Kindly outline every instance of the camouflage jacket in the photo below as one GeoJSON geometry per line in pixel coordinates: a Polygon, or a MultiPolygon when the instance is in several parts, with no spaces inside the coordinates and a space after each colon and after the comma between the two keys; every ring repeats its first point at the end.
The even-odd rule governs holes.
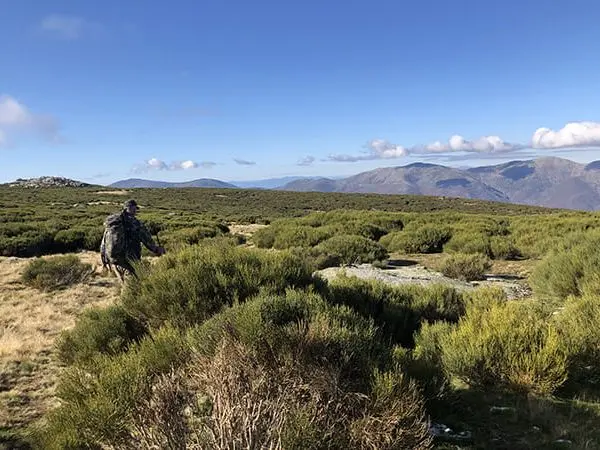
{"type": "Polygon", "coordinates": [[[150,233],[143,223],[141,222],[135,217],[125,212],[123,216],[125,220],[124,224],[125,228],[125,234],[127,237],[127,257],[136,260],[141,259],[141,244],[143,244],[151,251],[156,252],[158,248],[153,239],[150,233]]]}

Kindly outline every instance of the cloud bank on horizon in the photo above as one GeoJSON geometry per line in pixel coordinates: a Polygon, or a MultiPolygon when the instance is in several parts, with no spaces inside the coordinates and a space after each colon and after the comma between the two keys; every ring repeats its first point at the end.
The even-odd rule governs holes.
{"type": "Polygon", "coordinates": [[[366,144],[366,151],[359,155],[341,154],[333,154],[323,161],[344,162],[353,162],[384,159],[394,159],[411,155],[451,154],[460,152],[485,154],[494,153],[506,153],[529,148],[545,150],[554,150],[572,148],[600,148],[600,122],[585,121],[568,123],[562,128],[556,131],[548,128],[539,128],[534,132],[530,142],[526,144],[506,142],[498,136],[484,136],[472,141],[466,139],[459,135],[454,135],[445,143],[438,141],[431,144],[414,146],[409,148],[381,139],[375,139],[366,144]]]}
{"type": "Polygon", "coordinates": [[[142,164],[134,166],[132,171],[135,173],[145,173],[153,170],[166,171],[175,171],[195,169],[200,167],[207,168],[213,167],[217,163],[206,161],[198,163],[192,160],[179,161],[175,161],[167,164],[167,163],[156,158],[151,158],[142,164]]]}
{"type": "MultiPolygon", "coordinates": [[[[454,135],[446,142],[437,141],[430,144],[407,147],[382,139],[373,139],[365,145],[364,151],[358,154],[331,154],[320,161],[349,162],[396,159],[411,156],[434,157],[443,155],[470,154],[486,155],[503,154],[523,149],[542,150],[550,150],[592,148],[600,148],[600,122],[583,121],[567,123],[563,128],[557,130],[541,127],[536,130],[528,143],[516,143],[508,142],[496,135],[482,136],[474,140],[469,140],[459,135],[454,135]]],[[[32,137],[55,143],[63,142],[64,138],[59,133],[60,125],[53,116],[35,113],[12,96],[0,94],[0,149],[13,147],[19,137],[32,137]]],[[[209,169],[218,164],[210,161],[197,162],[191,159],[178,161],[168,163],[153,156],[142,164],[134,165],[132,172],[141,173],[155,170],[162,171],[178,171],[202,168],[209,169]]],[[[296,162],[297,166],[311,167],[318,159],[312,155],[306,155],[296,162]]],[[[234,158],[236,165],[247,166],[256,165],[256,161],[234,158]]]]}

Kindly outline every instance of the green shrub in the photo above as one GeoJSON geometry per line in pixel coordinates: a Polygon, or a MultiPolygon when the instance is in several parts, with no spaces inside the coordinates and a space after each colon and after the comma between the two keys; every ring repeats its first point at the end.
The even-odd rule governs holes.
{"type": "Polygon", "coordinates": [[[444,251],[466,254],[482,254],[492,257],[492,248],[490,238],[486,235],[482,233],[465,232],[454,233],[450,240],[444,246],[444,251]]]}
{"type": "Polygon", "coordinates": [[[61,250],[66,253],[75,251],[84,248],[86,236],[85,231],[77,229],[68,229],[59,231],[54,237],[54,241],[61,250]]]}
{"type": "Polygon", "coordinates": [[[414,333],[418,331],[423,321],[432,322],[440,320],[451,322],[456,322],[464,314],[465,306],[462,295],[452,288],[441,285],[437,285],[426,287],[415,285],[392,286],[382,282],[361,280],[357,278],[339,277],[328,284],[328,298],[332,303],[347,305],[366,317],[372,317],[385,335],[392,339],[392,343],[397,343],[409,348],[414,346],[414,333]]]}
{"type": "Polygon", "coordinates": [[[451,239],[451,230],[444,228],[439,228],[432,226],[424,226],[415,230],[407,230],[400,232],[392,233],[382,238],[381,243],[387,247],[388,251],[393,252],[399,251],[406,253],[439,253],[443,251],[443,246],[451,239]]]}
{"type": "Polygon", "coordinates": [[[490,241],[491,249],[491,255],[489,255],[495,259],[502,260],[514,260],[522,257],[522,253],[517,247],[513,239],[509,237],[499,236],[493,236],[490,241]]]}
{"type": "Polygon", "coordinates": [[[378,448],[395,448],[402,443],[426,447],[430,442],[422,397],[414,384],[395,368],[382,372],[377,369],[387,358],[372,322],[343,306],[332,306],[317,295],[299,291],[288,291],[283,297],[264,293],[252,300],[225,310],[184,335],[171,328],[164,328],[150,338],[133,345],[125,354],[96,356],[86,370],[76,367],[69,368],[62,378],[57,393],[62,403],[47,416],[47,421],[38,430],[37,437],[41,448],[84,448],[133,446],[139,448],[186,448],[194,443],[207,448],[238,443],[263,447],[285,442],[287,448],[360,447],[370,443],[378,448]]]}
{"type": "Polygon", "coordinates": [[[275,229],[272,225],[267,227],[260,229],[252,235],[252,240],[258,248],[273,248],[275,240],[277,234],[275,229]]]}
{"type": "Polygon", "coordinates": [[[554,316],[561,340],[568,355],[569,373],[569,383],[577,392],[579,386],[584,386],[600,392],[600,298],[597,293],[586,293],[581,297],[570,297],[567,301],[563,310],[554,316]]]}
{"type": "Polygon", "coordinates": [[[549,324],[549,315],[533,305],[514,301],[500,304],[494,303],[486,307],[469,308],[465,317],[460,320],[458,326],[441,341],[443,365],[446,371],[469,385],[484,388],[508,388],[521,392],[531,392],[539,394],[547,394],[555,392],[567,380],[567,356],[564,351],[557,330],[549,324]]]}
{"type": "Polygon", "coordinates": [[[139,280],[134,279],[127,285],[123,295],[123,303],[126,310],[151,326],[159,326],[168,321],[180,327],[204,321],[227,305],[242,301],[258,293],[260,289],[269,289],[274,292],[281,292],[288,287],[303,287],[312,284],[311,267],[305,259],[287,252],[266,252],[261,250],[222,245],[218,242],[208,242],[202,245],[188,248],[181,251],[165,255],[151,268],[141,268],[139,280]]]}
{"type": "Polygon", "coordinates": [[[407,367],[408,372],[419,384],[423,390],[426,398],[430,399],[442,397],[447,393],[450,387],[450,379],[445,371],[442,358],[443,352],[443,342],[456,326],[454,324],[442,321],[430,323],[424,323],[418,332],[415,337],[415,347],[413,351],[407,367]]]}
{"type": "Polygon", "coordinates": [[[600,245],[600,236],[588,236],[576,242],[565,241],[563,249],[552,252],[536,265],[530,277],[530,283],[535,294],[542,298],[561,302],[571,295],[580,296],[586,281],[600,272],[600,253],[598,249],[600,245]]]}
{"type": "Polygon", "coordinates": [[[357,263],[357,264],[383,260],[389,255],[383,246],[364,237],[349,235],[341,235],[332,237],[319,245],[316,250],[319,253],[327,255],[336,255],[341,263],[346,264],[357,263]]]}
{"type": "Polygon", "coordinates": [[[279,229],[276,235],[272,246],[277,249],[286,249],[292,247],[312,247],[329,238],[334,234],[329,230],[305,226],[289,225],[279,229]]]}
{"type": "Polygon", "coordinates": [[[82,282],[91,275],[92,271],[91,265],[82,263],[76,255],[65,255],[46,259],[42,258],[37,258],[31,261],[26,267],[22,275],[22,281],[26,284],[41,290],[48,291],[67,287],[82,282]]]}
{"type": "Polygon", "coordinates": [[[422,399],[416,388],[397,371],[379,373],[375,369],[386,356],[378,341],[376,331],[371,322],[343,306],[331,306],[317,295],[291,290],[281,297],[265,295],[216,315],[196,329],[191,338],[201,356],[194,364],[193,373],[197,373],[201,392],[206,393],[211,404],[210,416],[200,415],[201,429],[194,431],[208,449],[217,445],[215,440],[229,442],[236,436],[246,436],[262,448],[270,446],[280,438],[286,448],[359,447],[369,441],[378,448],[393,448],[402,438],[407,442],[428,443],[422,399]],[[241,419],[231,422],[232,413],[241,419]],[[258,404],[265,405],[258,410],[252,406],[258,404]],[[250,429],[246,423],[254,424],[250,429]],[[386,427],[387,422],[395,425],[386,427]]]}
{"type": "Polygon", "coordinates": [[[487,271],[492,267],[492,263],[487,256],[478,254],[456,254],[446,257],[441,266],[441,271],[446,277],[467,281],[483,280],[487,271]]]}
{"type": "Polygon", "coordinates": [[[78,320],[74,328],[63,332],[58,341],[59,358],[67,364],[88,362],[100,353],[112,355],[126,351],[130,344],[137,341],[148,332],[137,320],[130,316],[119,306],[110,306],[106,308],[95,308],[86,310],[78,320]]]}
{"type": "Polygon", "coordinates": [[[0,256],[34,257],[52,253],[54,252],[54,245],[53,234],[47,231],[41,229],[34,231],[28,231],[16,236],[0,236],[0,256]]]}
{"type": "Polygon", "coordinates": [[[185,338],[178,331],[168,328],[164,328],[150,338],[145,338],[138,344],[132,345],[127,352],[116,355],[100,355],[90,361],[86,367],[71,366],[62,375],[56,394],[61,403],[59,407],[50,412],[45,423],[38,426],[35,435],[37,447],[47,449],[118,447],[142,447],[139,434],[134,427],[137,419],[151,409],[148,400],[152,398],[153,389],[159,377],[181,367],[189,360],[190,350],[185,338]]]}

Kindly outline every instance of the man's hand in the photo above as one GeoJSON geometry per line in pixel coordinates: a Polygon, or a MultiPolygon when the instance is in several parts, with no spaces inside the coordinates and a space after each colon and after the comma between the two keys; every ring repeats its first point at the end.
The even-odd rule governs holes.
{"type": "Polygon", "coordinates": [[[163,246],[157,246],[155,253],[157,256],[161,256],[165,254],[166,252],[163,246]]]}

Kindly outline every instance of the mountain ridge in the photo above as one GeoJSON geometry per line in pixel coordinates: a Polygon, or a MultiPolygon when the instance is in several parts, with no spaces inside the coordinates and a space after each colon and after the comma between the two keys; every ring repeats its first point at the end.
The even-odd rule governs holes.
{"type": "MultiPolygon", "coordinates": [[[[383,167],[358,173],[344,178],[336,177],[284,177],[242,182],[242,186],[210,178],[203,178],[182,182],[169,182],[132,178],[115,182],[107,186],[114,188],[195,188],[264,189],[303,192],[372,193],[381,194],[407,194],[475,199],[553,208],[583,210],[600,210],[600,160],[584,164],[564,158],[545,156],[535,159],[515,160],[498,164],[456,168],[437,164],[417,162],[401,166],[383,167]],[[277,183],[292,180],[278,187],[277,183]]],[[[85,187],[93,185],[60,177],[40,177],[33,179],[19,179],[5,185],[29,187],[85,187]]]]}
{"type": "Polygon", "coordinates": [[[379,168],[364,172],[339,180],[329,180],[325,188],[319,189],[314,180],[307,181],[297,180],[280,188],[289,191],[355,192],[364,193],[430,195],[498,201],[555,208],[563,208],[583,210],[600,210],[600,161],[582,164],[564,158],[546,156],[535,159],[518,160],[492,165],[462,169],[427,163],[414,163],[402,166],[379,168]]]}
{"type": "Polygon", "coordinates": [[[239,188],[233,184],[210,178],[205,178],[197,179],[185,182],[168,182],[133,178],[129,178],[131,179],[121,180],[108,185],[108,187],[121,188],[239,188]]]}

